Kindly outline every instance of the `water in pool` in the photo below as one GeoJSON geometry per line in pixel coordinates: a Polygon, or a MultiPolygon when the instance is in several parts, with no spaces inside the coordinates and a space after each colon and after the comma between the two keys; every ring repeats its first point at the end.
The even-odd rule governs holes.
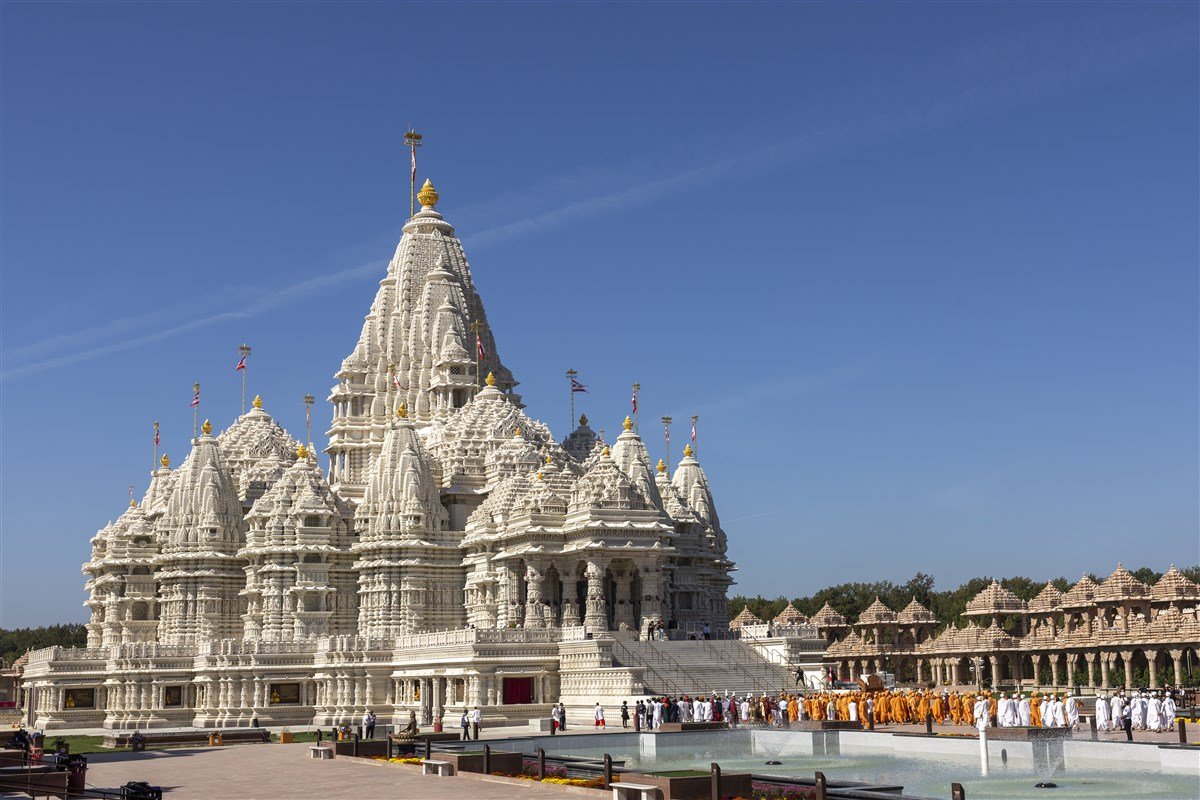
{"type": "Polygon", "coordinates": [[[1086,800],[1116,797],[1131,800],[1200,800],[1200,776],[1125,768],[1112,769],[1093,761],[1072,764],[1068,757],[1065,770],[1052,774],[1039,772],[1028,760],[1011,759],[1006,763],[993,755],[988,777],[981,777],[978,758],[855,753],[832,756],[800,755],[790,748],[750,743],[745,736],[721,736],[719,742],[678,746],[663,742],[670,737],[658,737],[657,754],[641,754],[635,742],[627,746],[571,748],[564,754],[600,758],[606,752],[632,768],[668,770],[695,768],[707,770],[711,762],[718,762],[726,772],[749,771],[756,774],[812,778],[815,771],[822,771],[830,781],[853,781],[903,786],[906,794],[937,798],[949,798],[951,782],[963,783],[968,797],[992,800],[1021,800],[1044,797],[1050,800],[1086,800]],[[1035,788],[1035,783],[1052,780],[1058,787],[1050,789],[1035,788]],[[765,765],[768,760],[780,761],[779,765],[765,765]]]}

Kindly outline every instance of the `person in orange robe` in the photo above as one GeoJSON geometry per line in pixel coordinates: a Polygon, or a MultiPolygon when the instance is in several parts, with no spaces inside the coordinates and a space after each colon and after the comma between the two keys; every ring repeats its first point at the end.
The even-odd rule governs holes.
{"type": "Polygon", "coordinates": [[[1041,700],[1039,694],[1035,693],[1031,696],[1030,707],[1030,723],[1031,727],[1042,727],[1040,708],[1041,700]]]}
{"type": "Polygon", "coordinates": [[[997,698],[989,693],[988,697],[989,699],[989,724],[996,724],[997,720],[997,714],[998,702],[997,698]]]}
{"type": "Polygon", "coordinates": [[[941,695],[935,694],[931,705],[931,712],[938,725],[942,725],[945,723],[946,713],[945,707],[941,695]]]}

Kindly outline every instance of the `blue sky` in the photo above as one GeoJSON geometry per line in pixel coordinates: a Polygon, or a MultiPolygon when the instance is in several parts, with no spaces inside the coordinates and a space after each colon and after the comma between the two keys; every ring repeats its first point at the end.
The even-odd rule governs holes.
{"type": "MultiPolygon", "coordinates": [[[[1048,576],[1200,560],[1198,528],[1198,13],[1196,4],[397,4],[3,3],[0,410],[1,626],[84,619],[81,565],[94,531],[125,508],[129,482],[146,489],[155,419],[177,464],[191,435],[190,384],[203,382],[203,413],[224,428],[239,411],[236,345],[252,344],[250,387],[294,434],[303,434],[302,394],[324,395],[356,336],[408,210],[407,159],[400,140],[410,122],[426,135],[418,172],[433,179],[465,245],[504,359],[520,380],[530,412],[566,434],[565,368],[574,367],[593,391],[579,400],[595,426],[617,431],[634,380],[642,382],[642,434],[660,453],[659,415],[700,416],[700,449],[739,568],[735,592],[802,595],[838,580],[904,579],[922,569],[946,588],[976,574],[1048,576]]],[[[687,425],[675,425],[676,459],[687,425]]]]}

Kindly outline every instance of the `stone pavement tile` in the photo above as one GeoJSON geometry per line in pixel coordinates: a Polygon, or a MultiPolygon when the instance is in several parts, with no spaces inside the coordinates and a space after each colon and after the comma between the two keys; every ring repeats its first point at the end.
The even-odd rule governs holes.
{"type": "Polygon", "coordinates": [[[530,782],[517,785],[472,778],[440,778],[421,775],[409,769],[356,763],[345,760],[320,761],[309,759],[308,744],[285,745],[249,745],[189,750],[89,755],[88,785],[98,788],[114,788],[134,779],[164,787],[164,797],[176,800],[329,800],[337,798],[410,798],[420,800],[505,800],[579,797],[578,793],[530,782]]]}

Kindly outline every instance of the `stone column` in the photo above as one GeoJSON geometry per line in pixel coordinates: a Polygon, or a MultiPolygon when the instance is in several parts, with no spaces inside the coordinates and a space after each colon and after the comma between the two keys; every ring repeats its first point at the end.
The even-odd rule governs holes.
{"type": "Polygon", "coordinates": [[[950,668],[951,682],[955,687],[962,685],[962,680],[960,672],[961,668],[960,659],[955,658],[951,661],[950,668]]]}
{"type": "Polygon", "coordinates": [[[1051,679],[1051,685],[1055,687],[1059,686],[1059,662],[1058,653],[1050,653],[1051,679]]]}
{"type": "Polygon", "coordinates": [[[1169,650],[1172,661],[1174,679],[1173,684],[1176,688],[1182,686],[1182,659],[1184,652],[1183,650],[1169,650]]]}
{"type": "Polygon", "coordinates": [[[433,701],[434,705],[433,712],[433,720],[435,723],[443,719],[444,713],[446,685],[446,678],[436,677],[433,680],[433,701]]]}
{"type": "Polygon", "coordinates": [[[1040,676],[1041,654],[1037,653],[1032,653],[1031,656],[1033,672],[1033,681],[1034,685],[1040,685],[1040,676]]]}
{"type": "Polygon", "coordinates": [[[924,664],[923,660],[919,658],[915,658],[915,675],[917,683],[924,683],[924,664]]]}
{"type": "Polygon", "coordinates": [[[1075,663],[1078,655],[1069,651],[1066,655],[1066,675],[1067,685],[1069,689],[1073,690],[1075,685],[1074,680],[1075,663]]]}
{"type": "Polygon", "coordinates": [[[420,710],[419,715],[421,720],[421,724],[430,724],[432,720],[432,680],[423,677],[420,681],[420,710]]]}
{"type": "Polygon", "coordinates": [[[988,657],[991,669],[991,685],[994,687],[1000,685],[1001,679],[1000,664],[998,656],[993,655],[988,657]]]}
{"type": "Polygon", "coordinates": [[[543,599],[543,589],[544,575],[542,571],[542,565],[530,563],[527,567],[525,575],[527,591],[524,620],[524,628],[545,628],[545,617],[543,611],[544,606],[543,599]]]}
{"type": "Polygon", "coordinates": [[[1124,688],[1128,690],[1132,688],[1132,661],[1133,651],[1121,651],[1120,655],[1122,656],[1125,676],[1124,681],[1124,688]]]}
{"type": "Polygon", "coordinates": [[[1084,654],[1087,665],[1088,685],[1089,688],[1096,688],[1095,677],[1095,666],[1096,654],[1089,652],[1084,654]]]}
{"type": "Polygon", "coordinates": [[[594,561],[588,563],[585,574],[587,581],[587,597],[584,624],[589,632],[598,633],[608,631],[607,614],[607,602],[605,597],[604,584],[605,567],[594,561]]]}
{"type": "Polygon", "coordinates": [[[1109,672],[1111,660],[1111,654],[1102,652],[1100,654],[1101,680],[1101,688],[1109,688],[1109,672]]]}
{"type": "Polygon", "coordinates": [[[645,633],[652,622],[663,621],[662,600],[662,576],[661,569],[651,563],[650,565],[642,565],[641,570],[642,579],[641,584],[641,610],[640,631],[645,633]]]}
{"type": "Polygon", "coordinates": [[[634,630],[636,626],[631,591],[632,578],[629,570],[620,570],[615,573],[615,581],[616,585],[615,598],[616,605],[614,613],[614,622],[617,630],[634,630]]]}
{"type": "Polygon", "coordinates": [[[1149,689],[1158,689],[1157,666],[1156,662],[1158,653],[1157,650],[1142,649],[1147,659],[1149,675],[1149,689]]]}

